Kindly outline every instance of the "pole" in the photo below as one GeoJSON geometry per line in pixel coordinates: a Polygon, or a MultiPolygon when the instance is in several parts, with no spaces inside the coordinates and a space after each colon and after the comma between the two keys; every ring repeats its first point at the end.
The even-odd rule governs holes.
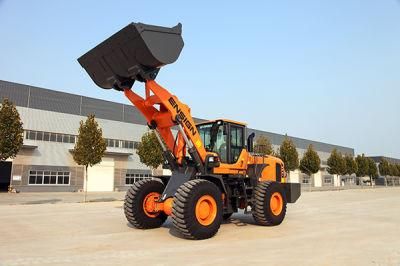
{"type": "Polygon", "coordinates": [[[85,169],[85,176],[84,191],[84,203],[86,203],[87,199],[87,189],[88,175],[87,171],[88,167],[86,164],[85,169]]]}
{"type": "MultiPolygon", "coordinates": [[[[11,162],[11,169],[10,178],[10,182],[8,188],[8,192],[12,192],[13,188],[12,190],[13,176],[13,172],[14,168],[13,159],[11,162]]],[[[22,177],[22,174],[21,175],[22,177]]]]}

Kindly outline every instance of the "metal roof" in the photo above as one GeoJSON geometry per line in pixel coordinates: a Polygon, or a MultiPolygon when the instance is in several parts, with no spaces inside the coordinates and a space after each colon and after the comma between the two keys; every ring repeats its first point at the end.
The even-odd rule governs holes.
{"type": "Polygon", "coordinates": [[[400,159],[388,157],[382,156],[367,156],[367,158],[370,158],[375,161],[374,162],[378,163],[382,161],[382,159],[384,159],[390,163],[395,164],[400,164],[400,159]]]}
{"type": "MultiPolygon", "coordinates": [[[[8,98],[18,106],[42,110],[85,116],[92,113],[98,118],[135,124],[146,125],[146,121],[139,111],[133,106],[79,95],[56,91],[38,87],[0,80],[0,98],[8,98]]],[[[345,154],[349,154],[354,155],[354,149],[347,147],[310,140],[289,136],[293,141],[298,149],[306,149],[311,143],[317,151],[325,152],[329,153],[335,148],[345,154]]],[[[263,135],[269,138],[274,145],[280,145],[285,137],[285,135],[268,132],[249,128],[248,133],[254,132],[258,135],[263,135]]],[[[207,121],[203,119],[194,118],[196,123],[207,121]]]]}

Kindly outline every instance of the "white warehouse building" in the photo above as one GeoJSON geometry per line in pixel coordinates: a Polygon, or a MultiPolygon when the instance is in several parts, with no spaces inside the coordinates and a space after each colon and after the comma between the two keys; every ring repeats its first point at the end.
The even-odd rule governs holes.
{"type": "MultiPolygon", "coordinates": [[[[133,106],[102,100],[0,80],[0,99],[7,98],[16,105],[22,119],[24,130],[24,143],[22,148],[15,159],[0,163],[0,190],[6,191],[10,184],[19,191],[78,191],[83,189],[84,183],[84,168],[74,163],[71,152],[77,137],[80,120],[85,120],[87,115],[93,113],[102,129],[107,142],[107,148],[106,153],[101,163],[89,169],[88,174],[88,191],[112,191],[125,190],[134,182],[143,178],[151,177],[151,170],[141,163],[136,153],[135,148],[141,137],[148,129],[146,122],[140,113],[133,106]]],[[[335,147],[344,154],[350,154],[354,156],[354,149],[346,147],[298,138],[290,137],[294,142],[301,157],[311,143],[317,151],[322,161],[321,171],[315,175],[312,182],[314,186],[335,186],[335,179],[325,172],[327,158],[335,147]]],[[[248,128],[248,134],[255,132],[257,136],[264,135],[270,139],[276,149],[286,136],[282,135],[248,128]]],[[[297,171],[291,173],[291,182],[303,182],[303,176],[297,171]]]]}

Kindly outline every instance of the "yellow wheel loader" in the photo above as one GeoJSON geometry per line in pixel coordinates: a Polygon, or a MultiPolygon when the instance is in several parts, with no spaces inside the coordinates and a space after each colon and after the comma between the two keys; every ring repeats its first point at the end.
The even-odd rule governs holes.
{"type": "Polygon", "coordinates": [[[255,154],[253,150],[254,133],[248,135],[245,123],[222,119],[196,124],[188,107],[166,89],[156,83],[155,79],[160,68],[177,60],[184,45],[181,33],[181,24],[171,28],[137,23],[131,23],[79,58],[79,62],[96,84],[103,89],[114,89],[123,93],[144,116],[150,129],[154,131],[163,149],[164,167],[171,170],[172,175],[137,182],[131,186],[127,192],[124,204],[125,217],[135,228],[146,229],[160,227],[170,215],[176,229],[187,239],[205,239],[214,236],[218,231],[222,221],[240,210],[252,214],[256,222],[261,225],[279,225],[285,217],[287,203],[293,203],[300,197],[300,184],[287,182],[284,164],[280,158],[255,154]],[[143,97],[131,90],[135,81],[143,82],[145,89],[143,97]]]}

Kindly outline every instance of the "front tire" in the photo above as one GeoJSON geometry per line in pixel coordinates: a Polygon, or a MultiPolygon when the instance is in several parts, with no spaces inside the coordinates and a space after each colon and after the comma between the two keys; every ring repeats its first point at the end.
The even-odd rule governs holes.
{"type": "Polygon", "coordinates": [[[194,179],[196,180],[191,180],[181,185],[175,194],[172,215],[172,220],[175,227],[185,238],[201,240],[213,237],[218,231],[223,219],[223,205],[221,192],[216,185],[209,181],[201,179],[194,179]]]}
{"type": "Polygon", "coordinates": [[[146,201],[150,200],[154,200],[160,197],[164,189],[164,186],[162,182],[155,180],[148,179],[146,180],[142,180],[135,183],[130,187],[126,194],[124,204],[124,211],[126,218],[130,224],[136,228],[141,229],[147,229],[158,228],[164,223],[167,218],[166,214],[162,212],[152,213],[145,210],[146,201]]]}
{"type": "Polygon", "coordinates": [[[253,212],[253,216],[257,224],[262,225],[277,225],[281,224],[284,219],[286,212],[286,205],[287,203],[285,193],[280,183],[268,181],[266,182],[262,182],[257,185],[254,190],[253,203],[254,204],[252,212],[253,212]]]}

